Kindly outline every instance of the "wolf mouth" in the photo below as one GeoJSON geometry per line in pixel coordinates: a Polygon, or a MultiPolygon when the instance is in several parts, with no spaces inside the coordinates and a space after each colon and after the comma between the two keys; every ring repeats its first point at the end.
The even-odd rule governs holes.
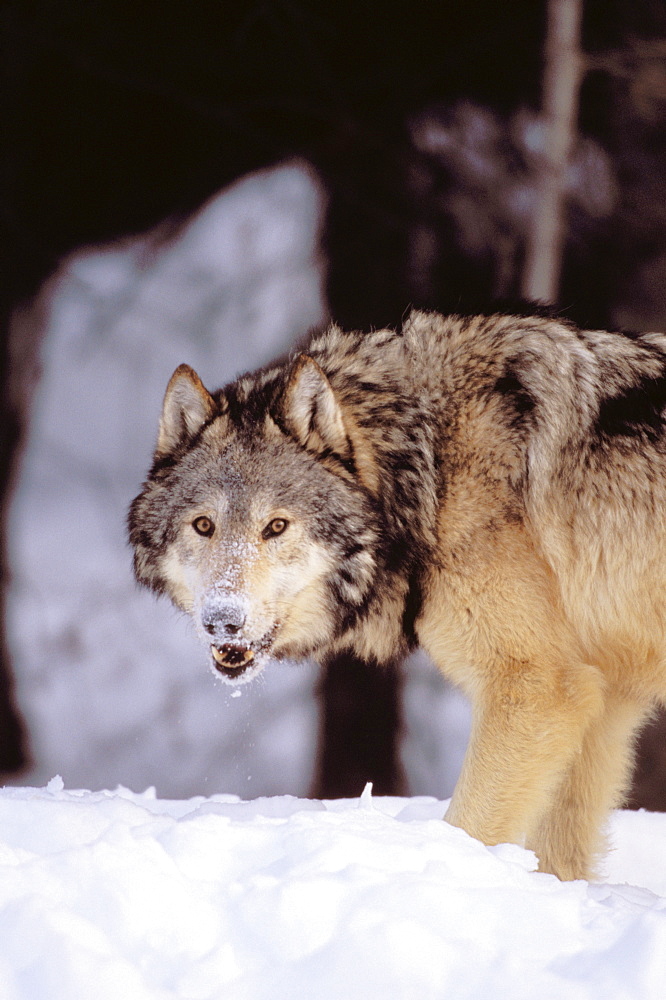
{"type": "Polygon", "coordinates": [[[235,672],[239,672],[251,663],[254,658],[254,650],[250,647],[232,644],[224,644],[219,647],[211,644],[211,652],[216,665],[226,671],[231,670],[235,672]]]}
{"type": "Polygon", "coordinates": [[[277,625],[258,643],[249,644],[233,643],[226,643],[219,645],[211,644],[210,648],[213,660],[213,666],[220,673],[229,678],[239,677],[251,664],[256,663],[257,656],[268,651],[272,645],[277,629],[277,625]]]}

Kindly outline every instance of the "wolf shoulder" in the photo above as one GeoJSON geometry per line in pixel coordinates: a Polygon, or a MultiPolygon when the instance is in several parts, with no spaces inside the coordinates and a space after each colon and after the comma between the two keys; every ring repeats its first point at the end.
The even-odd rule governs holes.
{"type": "Polygon", "coordinates": [[[580,330],[570,322],[538,316],[442,316],[432,313],[413,313],[403,329],[413,380],[428,397],[431,415],[447,423],[447,437],[459,435],[481,446],[484,433],[489,459],[494,455],[500,466],[510,452],[524,454],[527,474],[559,479],[559,490],[597,480],[596,489],[615,487],[614,478],[645,476],[658,491],[666,489],[666,335],[661,333],[634,333],[580,330]]]}

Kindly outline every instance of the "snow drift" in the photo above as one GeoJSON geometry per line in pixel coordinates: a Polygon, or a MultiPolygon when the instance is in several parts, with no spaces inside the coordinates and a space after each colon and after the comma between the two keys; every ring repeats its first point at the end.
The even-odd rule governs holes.
{"type": "Polygon", "coordinates": [[[6,788],[0,792],[0,992],[3,1000],[264,1000],[401,1000],[561,998],[662,998],[666,968],[666,875],[661,860],[666,816],[641,813],[616,813],[612,833],[617,846],[609,861],[610,884],[566,883],[534,871],[535,857],[515,845],[487,848],[440,820],[447,804],[433,799],[372,799],[369,786],[358,801],[319,802],[282,796],[246,802],[228,794],[182,801],[158,800],[153,793],[66,791],[57,777],[44,789],[6,788]]]}

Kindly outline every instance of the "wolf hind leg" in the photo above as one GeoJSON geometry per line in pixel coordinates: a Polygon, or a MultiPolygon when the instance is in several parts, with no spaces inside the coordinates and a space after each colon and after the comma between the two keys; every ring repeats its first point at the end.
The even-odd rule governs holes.
{"type": "Polygon", "coordinates": [[[648,713],[645,706],[614,698],[608,701],[601,716],[593,720],[586,731],[580,753],[574,757],[546,811],[528,839],[527,846],[535,852],[539,860],[539,870],[553,873],[563,880],[595,877],[595,860],[605,851],[604,822],[611,809],[620,806],[630,780],[634,757],[634,737],[648,713]]]}
{"type": "Polygon", "coordinates": [[[522,843],[550,810],[550,804],[563,778],[581,749],[586,731],[602,707],[601,681],[594,668],[578,665],[573,668],[556,670],[531,669],[529,664],[522,663],[503,673],[505,680],[486,688],[474,708],[472,732],[463,767],[446,817],[447,821],[466,830],[469,834],[489,845],[505,842],[522,843]]]}

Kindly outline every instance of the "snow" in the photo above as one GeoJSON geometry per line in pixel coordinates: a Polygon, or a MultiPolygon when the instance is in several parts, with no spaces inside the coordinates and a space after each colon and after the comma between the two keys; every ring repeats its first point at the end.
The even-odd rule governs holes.
{"type": "Polygon", "coordinates": [[[327,802],[279,796],[243,801],[229,794],[168,801],[148,792],[70,791],[57,776],[44,788],[21,787],[0,789],[0,996],[5,1000],[228,1000],[378,1000],[407,998],[461,1000],[662,999],[666,969],[666,872],[662,864],[666,817],[660,814],[617,812],[612,829],[616,847],[609,860],[609,883],[563,882],[535,871],[534,855],[512,844],[487,848],[441,820],[447,803],[430,798],[372,798],[369,786],[358,800],[327,802]]]}

